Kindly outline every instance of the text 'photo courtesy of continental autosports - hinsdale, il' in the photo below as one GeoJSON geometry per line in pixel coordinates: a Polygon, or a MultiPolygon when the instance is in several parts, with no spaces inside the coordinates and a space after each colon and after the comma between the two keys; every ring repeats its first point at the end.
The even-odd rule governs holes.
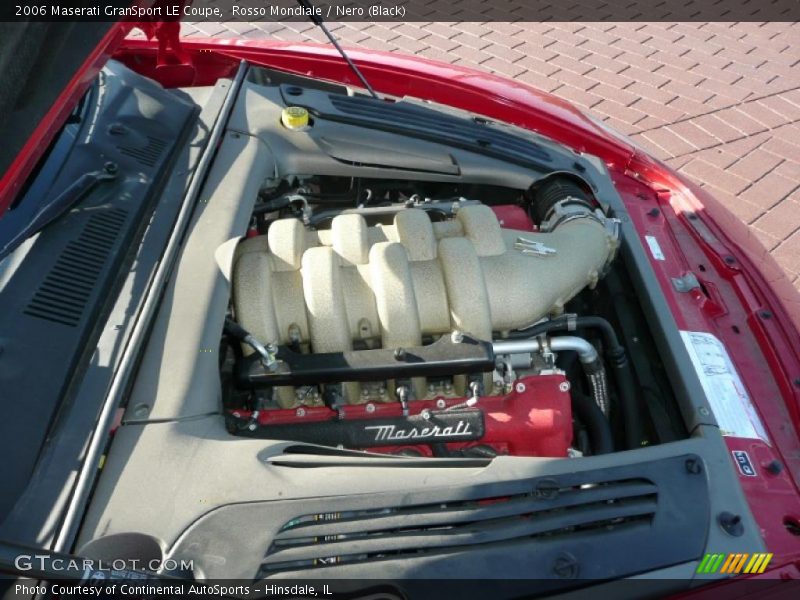
{"type": "MultiPolygon", "coordinates": [[[[47,595],[36,580],[240,583],[247,597],[269,597],[268,585],[348,582],[347,598],[527,598],[582,592],[644,598],[644,588],[613,588],[621,580],[648,580],[647,597],[691,597],[738,582],[797,578],[800,558],[800,297],[764,249],[711,195],[593,117],[526,84],[453,64],[375,50],[269,40],[180,37],[179,21],[44,22],[1,23],[2,186],[0,190],[0,471],[0,568],[31,586],[5,581],[14,598],[47,595]],[[77,561],[62,572],[38,554],[77,561]]],[[[326,23],[313,13],[306,26],[327,36],[326,23]]],[[[319,597],[342,590],[318,585],[319,597]]]]}

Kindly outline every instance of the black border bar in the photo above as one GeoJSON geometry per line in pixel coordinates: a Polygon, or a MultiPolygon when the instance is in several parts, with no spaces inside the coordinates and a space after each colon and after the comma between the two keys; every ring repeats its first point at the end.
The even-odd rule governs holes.
{"type": "MultiPolygon", "coordinates": [[[[314,16],[333,22],[528,22],[555,21],[620,22],[635,21],[641,22],[710,21],[739,22],[800,21],[800,0],[312,0],[314,16]]],[[[127,2],[116,0],[6,0],[0,4],[0,21],[110,21],[171,20],[180,19],[191,22],[215,22],[226,21],[257,22],[304,21],[309,18],[308,9],[300,6],[296,0],[132,0],[127,2]]]]}

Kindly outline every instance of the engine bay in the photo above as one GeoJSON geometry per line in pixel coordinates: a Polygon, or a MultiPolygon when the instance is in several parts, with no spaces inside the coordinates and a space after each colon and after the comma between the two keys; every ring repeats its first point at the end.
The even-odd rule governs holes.
{"type": "Polygon", "coordinates": [[[292,175],[260,193],[246,237],[237,246],[233,260],[232,295],[222,346],[223,394],[228,432],[237,436],[289,440],[403,456],[491,458],[500,455],[562,457],[609,453],[616,448],[636,447],[644,441],[633,375],[626,354],[610,322],[590,312],[569,312],[575,297],[597,295],[599,284],[613,265],[619,244],[619,222],[605,213],[587,183],[575,175],[561,173],[538,180],[527,191],[471,186],[481,199],[441,195],[461,189],[436,183],[292,175]],[[622,423],[623,439],[614,443],[611,412],[622,423]]]}
{"type": "Polygon", "coordinates": [[[246,91],[249,122],[255,118],[264,123],[262,133],[281,163],[260,185],[246,231],[229,257],[230,296],[220,348],[222,395],[227,431],[234,436],[297,441],[345,449],[418,457],[494,457],[500,455],[567,457],[602,454],[680,438],[685,434],[657,354],[641,352],[634,366],[624,343],[632,339],[643,346],[650,333],[637,327],[645,321],[635,299],[627,296],[628,277],[618,255],[622,230],[604,193],[613,193],[589,158],[568,152],[540,137],[480,119],[440,113],[409,102],[372,103],[346,90],[313,89],[258,71],[246,91]],[[454,144],[444,151],[432,140],[454,144]],[[408,136],[397,135],[401,124],[408,136]]]}
{"type": "MultiPolygon", "coordinates": [[[[82,555],[101,556],[114,539],[125,536],[128,558],[158,553],[194,562],[193,577],[253,580],[307,576],[342,578],[439,578],[444,557],[454,572],[504,579],[547,578],[552,563],[568,550],[598,579],[653,573],[691,576],[702,551],[753,551],[760,543],[718,430],[714,424],[678,331],[626,205],[601,159],[569,149],[536,133],[412,99],[371,99],[341,85],[243,65],[235,82],[222,81],[212,90],[183,90],[204,107],[188,152],[207,144],[209,154],[183,228],[176,228],[175,267],[167,277],[125,397],[125,405],[84,516],[73,524],[82,555]],[[747,533],[734,539],[717,525],[716,515],[741,514],[747,533]],[[622,562],[636,544],[655,549],[622,562]]],[[[636,210],[651,209],[656,198],[644,198],[636,210]]],[[[171,175],[179,179],[192,169],[177,167],[171,175]]]]}

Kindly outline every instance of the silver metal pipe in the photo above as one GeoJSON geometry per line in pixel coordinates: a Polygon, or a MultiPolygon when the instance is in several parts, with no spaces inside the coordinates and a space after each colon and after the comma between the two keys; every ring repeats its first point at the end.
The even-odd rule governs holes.
{"type": "Polygon", "coordinates": [[[580,361],[585,364],[597,361],[599,357],[596,348],[589,342],[582,338],[574,336],[557,336],[549,339],[550,349],[555,352],[566,350],[571,350],[577,352],[580,361]]]}
{"type": "MultiPolygon", "coordinates": [[[[548,339],[549,348],[554,352],[571,350],[577,352],[580,360],[583,364],[595,362],[598,358],[598,352],[591,343],[582,338],[574,336],[556,336],[548,339]]],[[[539,338],[518,340],[501,340],[493,342],[493,350],[496,355],[531,353],[536,353],[542,350],[542,345],[539,338]]]]}
{"type": "Polygon", "coordinates": [[[541,345],[538,338],[532,338],[521,340],[507,340],[493,341],[493,351],[495,355],[505,355],[529,353],[535,353],[541,351],[541,345]]]}

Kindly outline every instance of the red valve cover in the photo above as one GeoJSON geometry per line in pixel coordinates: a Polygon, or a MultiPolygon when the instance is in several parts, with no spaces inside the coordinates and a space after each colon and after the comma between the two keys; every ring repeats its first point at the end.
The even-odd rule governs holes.
{"type": "Polygon", "coordinates": [[[536,231],[536,228],[528,213],[522,207],[514,205],[495,205],[490,207],[495,214],[502,228],[520,231],[536,231]]]}
{"type": "MultiPolygon", "coordinates": [[[[476,446],[489,446],[499,454],[551,457],[565,457],[572,440],[572,425],[570,385],[567,379],[560,374],[524,377],[516,381],[512,392],[504,396],[483,396],[472,409],[480,409],[484,413],[485,433],[481,440],[446,443],[446,448],[452,452],[476,446]]],[[[326,407],[304,407],[300,409],[265,410],[260,413],[258,420],[261,425],[274,425],[290,423],[311,423],[336,419],[336,412],[326,407]]],[[[342,406],[343,419],[364,419],[401,416],[403,410],[398,402],[342,406]]],[[[395,453],[412,451],[422,456],[432,456],[430,445],[398,445],[367,448],[370,452],[395,453]]],[[[409,407],[410,415],[418,414],[425,410],[439,410],[437,399],[412,401],[409,407]]],[[[447,407],[465,402],[463,398],[444,398],[447,407]]],[[[250,413],[236,410],[236,415],[246,419],[250,413]]]]}

